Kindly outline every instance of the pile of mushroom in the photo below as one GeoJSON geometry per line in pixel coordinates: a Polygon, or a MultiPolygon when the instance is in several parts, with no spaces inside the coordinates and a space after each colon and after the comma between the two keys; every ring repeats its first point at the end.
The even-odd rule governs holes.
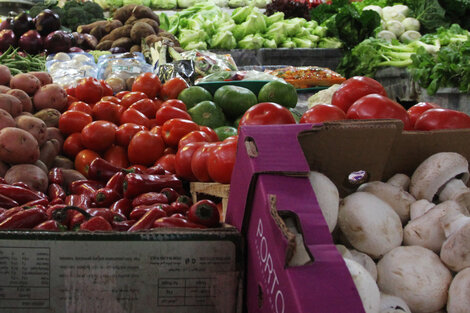
{"type": "Polygon", "coordinates": [[[442,152],[431,156],[420,164],[411,177],[398,173],[386,182],[374,181],[361,184],[357,191],[340,200],[336,186],[324,175],[316,172],[311,172],[309,177],[318,202],[338,249],[342,255],[356,285],[366,313],[470,313],[470,190],[466,185],[469,178],[469,167],[467,159],[458,153],[442,152]]]}

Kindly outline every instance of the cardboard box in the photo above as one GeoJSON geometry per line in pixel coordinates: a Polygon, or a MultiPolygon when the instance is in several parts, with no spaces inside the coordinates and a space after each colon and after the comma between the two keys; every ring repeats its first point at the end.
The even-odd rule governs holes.
{"type": "Polygon", "coordinates": [[[21,231],[0,231],[0,312],[5,313],[99,312],[120,313],[154,313],[221,312],[234,313],[241,312],[241,283],[243,267],[242,240],[240,233],[231,226],[214,230],[161,230],[137,233],[44,233],[21,231]]]}
{"type": "Polygon", "coordinates": [[[326,313],[345,312],[349,313],[364,312],[361,302],[348,271],[339,253],[335,248],[306,174],[310,169],[324,173],[335,183],[343,197],[355,191],[358,186],[350,183],[348,177],[350,173],[360,170],[366,171],[370,181],[386,179],[399,172],[411,175],[416,167],[425,159],[435,153],[443,151],[455,151],[470,159],[470,132],[466,130],[450,130],[434,132],[402,132],[402,123],[394,120],[334,122],[317,125],[306,124],[269,126],[245,126],[240,130],[237,157],[232,179],[226,221],[241,231],[246,237],[247,253],[245,302],[249,313],[258,312],[313,312],[326,313]]]}
{"type": "Polygon", "coordinates": [[[225,221],[226,214],[228,202],[230,188],[230,184],[211,183],[197,182],[190,182],[190,191],[192,198],[193,203],[203,199],[208,199],[222,204],[221,221],[225,221]]]}

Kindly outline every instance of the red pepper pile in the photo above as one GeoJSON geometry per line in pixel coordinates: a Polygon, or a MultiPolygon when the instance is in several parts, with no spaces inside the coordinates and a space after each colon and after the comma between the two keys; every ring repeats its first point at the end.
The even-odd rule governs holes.
{"type": "Polygon", "coordinates": [[[131,232],[162,227],[176,227],[199,228],[215,227],[219,225],[220,215],[216,204],[209,200],[202,200],[194,204],[189,197],[183,194],[182,182],[173,174],[167,172],[160,166],[149,167],[144,172],[138,169],[128,170],[114,166],[105,160],[97,157],[89,166],[89,180],[76,180],[65,186],[61,168],[54,168],[49,173],[49,182],[48,195],[30,189],[27,185],[20,183],[10,185],[0,182],[0,229],[29,229],[55,231],[68,230],[107,231],[127,231],[131,232]]]}

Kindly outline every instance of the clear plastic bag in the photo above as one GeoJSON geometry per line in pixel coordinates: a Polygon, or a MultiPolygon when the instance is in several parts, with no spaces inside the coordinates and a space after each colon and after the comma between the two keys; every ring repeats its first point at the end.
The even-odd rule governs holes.
{"type": "Polygon", "coordinates": [[[49,55],[46,60],[46,68],[55,83],[65,86],[74,86],[78,80],[85,77],[97,77],[97,66],[92,55],[87,53],[78,52],[76,53],[58,53],[53,55],[49,55]]]}
{"type": "Polygon", "coordinates": [[[146,62],[143,54],[137,52],[135,53],[127,53],[107,55],[100,56],[98,63],[98,79],[106,79],[110,77],[119,77],[125,80],[135,77],[142,73],[147,72],[152,72],[153,69],[151,65],[146,62]]]}
{"type": "Polygon", "coordinates": [[[197,80],[196,83],[210,82],[219,81],[239,81],[243,80],[256,81],[263,81],[282,80],[282,79],[270,74],[263,72],[252,70],[246,71],[220,71],[206,76],[197,80]]]}

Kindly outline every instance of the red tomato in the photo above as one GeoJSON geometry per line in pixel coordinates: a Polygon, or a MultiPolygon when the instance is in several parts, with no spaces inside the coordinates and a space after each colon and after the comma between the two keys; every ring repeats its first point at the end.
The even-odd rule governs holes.
{"type": "Polygon", "coordinates": [[[122,113],[120,121],[121,121],[121,124],[128,123],[132,123],[143,126],[147,129],[149,129],[150,120],[142,113],[132,108],[128,108],[122,113]]]}
{"type": "Polygon", "coordinates": [[[81,132],[84,127],[93,121],[92,117],[88,114],[84,112],[80,111],[67,111],[62,113],[59,119],[58,125],[60,130],[63,134],[68,135],[77,132],[81,132]]]}
{"type": "Polygon", "coordinates": [[[163,153],[164,155],[169,154],[175,154],[177,153],[177,149],[176,149],[172,147],[166,147],[163,153]]]}
{"type": "Polygon", "coordinates": [[[186,145],[187,144],[193,142],[210,142],[210,138],[205,132],[198,130],[196,131],[192,131],[187,134],[180,139],[178,145],[178,149],[180,149],[186,145]]]}
{"type": "Polygon", "coordinates": [[[160,99],[155,99],[153,100],[155,105],[156,105],[157,111],[161,108],[163,101],[160,99]]]}
{"type": "Polygon", "coordinates": [[[161,130],[162,128],[163,127],[158,125],[153,127],[149,130],[153,133],[157,134],[161,136],[162,134],[161,130]]]}
{"type": "Polygon", "coordinates": [[[120,105],[110,101],[105,101],[101,100],[94,105],[92,109],[93,118],[96,120],[103,120],[111,122],[115,124],[119,124],[121,116],[124,110],[124,107],[120,105]]]}
{"type": "Polygon", "coordinates": [[[143,130],[147,130],[144,126],[133,123],[124,123],[117,128],[115,135],[115,143],[121,146],[127,147],[130,141],[134,135],[138,132],[143,130]]]}
{"type": "Polygon", "coordinates": [[[120,91],[122,92],[118,92],[115,96],[119,99],[122,100],[123,97],[129,93],[131,92],[129,91],[120,91]]]}
{"type": "Polygon", "coordinates": [[[218,146],[218,143],[207,143],[197,149],[194,153],[191,160],[191,169],[193,174],[199,182],[208,182],[213,181],[209,175],[207,165],[207,161],[210,151],[218,146]]]}
{"type": "Polygon", "coordinates": [[[136,174],[137,173],[141,173],[146,172],[144,171],[148,168],[146,166],[139,164],[134,164],[130,166],[126,169],[133,170],[131,169],[135,169],[136,174]]]}
{"type": "Polygon", "coordinates": [[[459,111],[441,108],[434,108],[426,111],[416,120],[415,129],[418,130],[428,130],[451,129],[455,129],[470,128],[470,116],[463,112],[459,111]]]}
{"type": "Polygon", "coordinates": [[[153,100],[149,99],[142,99],[129,106],[129,108],[135,109],[144,114],[147,118],[151,119],[154,118],[157,110],[157,108],[153,100]]]}
{"type": "Polygon", "coordinates": [[[190,132],[195,130],[199,130],[199,126],[194,122],[189,120],[178,118],[174,118],[165,122],[162,127],[162,135],[163,139],[168,146],[177,147],[180,139],[190,132]]]}
{"type": "Polygon", "coordinates": [[[92,115],[92,110],[91,106],[86,103],[82,101],[75,101],[69,105],[67,110],[70,111],[81,111],[86,113],[90,115],[92,115]]]}
{"type": "Polygon", "coordinates": [[[222,141],[222,142],[226,143],[224,142],[238,141],[238,135],[235,135],[228,137],[222,141]]]}
{"type": "Polygon", "coordinates": [[[174,174],[175,172],[175,161],[176,155],[174,154],[166,154],[164,155],[158,159],[154,165],[161,165],[163,168],[164,169],[174,174]]]}
{"type": "Polygon", "coordinates": [[[113,96],[105,96],[101,98],[101,101],[110,101],[114,103],[119,104],[121,103],[121,99],[117,98],[119,97],[113,96]]]}
{"type": "Polygon", "coordinates": [[[82,142],[85,147],[92,150],[99,152],[104,151],[110,147],[114,142],[115,138],[115,134],[117,127],[116,125],[110,122],[106,121],[93,121],[84,127],[81,132],[82,136],[82,142]]]}
{"type": "Polygon", "coordinates": [[[152,99],[155,98],[160,91],[161,87],[161,82],[157,75],[152,73],[147,72],[147,73],[140,74],[134,81],[132,87],[132,92],[137,91],[142,92],[146,94],[148,98],[152,99]]]}
{"type": "Polygon", "coordinates": [[[165,82],[162,87],[160,92],[160,96],[163,100],[172,99],[176,99],[181,91],[189,87],[187,82],[183,79],[179,77],[175,77],[165,82]]]}
{"type": "Polygon", "coordinates": [[[370,94],[379,94],[386,97],[387,96],[386,92],[384,88],[380,83],[373,79],[368,77],[359,76],[355,76],[348,79],[342,83],[340,87],[333,95],[332,100],[332,104],[340,108],[345,112],[347,112],[349,108],[355,101],[364,96],[370,94]]]}
{"type": "Polygon", "coordinates": [[[156,126],[160,126],[157,124],[157,122],[155,118],[151,118],[150,120],[149,118],[149,129],[151,129],[156,126]]]}
{"type": "Polygon", "coordinates": [[[204,132],[208,135],[210,139],[209,141],[211,142],[215,142],[219,141],[219,139],[215,131],[211,128],[207,126],[199,126],[199,129],[204,132]]]}
{"type": "Polygon", "coordinates": [[[189,143],[182,148],[178,150],[176,154],[175,161],[175,167],[176,175],[186,180],[191,181],[195,181],[196,179],[192,172],[191,167],[191,159],[193,154],[197,149],[205,144],[204,142],[192,142],[194,143],[189,143]]]}
{"type": "Polygon", "coordinates": [[[89,104],[93,104],[100,100],[103,95],[103,90],[101,84],[96,78],[88,77],[87,78],[83,78],[79,80],[75,89],[76,98],[89,104]]]}
{"type": "Polygon", "coordinates": [[[70,86],[66,88],[65,89],[65,90],[67,94],[68,95],[74,97],[76,97],[75,88],[75,87],[70,86]]]}
{"type": "Polygon", "coordinates": [[[302,116],[299,123],[319,123],[327,121],[331,121],[342,120],[346,119],[346,115],[344,111],[342,111],[339,107],[328,104],[317,104],[306,111],[302,116]]]}
{"type": "Polygon", "coordinates": [[[75,169],[88,178],[88,171],[90,163],[95,159],[101,156],[93,150],[85,149],[79,152],[75,157],[74,165],[75,169]]]}
{"type": "Polygon", "coordinates": [[[122,97],[121,101],[121,105],[122,105],[126,108],[130,107],[131,105],[140,100],[144,99],[148,99],[147,95],[145,93],[141,92],[130,92],[128,93],[122,97]]]}
{"type": "Polygon", "coordinates": [[[99,81],[103,91],[102,96],[113,96],[113,90],[109,84],[104,80],[101,80],[99,81]]]}
{"type": "Polygon", "coordinates": [[[129,163],[127,155],[127,149],[121,146],[115,145],[113,145],[105,151],[104,155],[104,159],[109,162],[113,165],[117,167],[126,168],[129,166],[129,163]]]}
{"type": "Polygon", "coordinates": [[[379,94],[369,94],[359,99],[352,104],[347,112],[347,119],[398,119],[402,120],[405,130],[411,130],[411,123],[407,111],[398,103],[386,97],[379,94]]]}
{"type": "Polygon", "coordinates": [[[186,112],[182,110],[172,106],[162,106],[157,112],[155,117],[157,125],[162,125],[168,120],[175,118],[185,119],[191,121],[192,119],[190,115],[186,112]]]}
{"type": "Polygon", "coordinates": [[[75,157],[81,150],[85,149],[81,141],[81,134],[79,131],[78,133],[74,133],[68,136],[65,140],[62,148],[64,153],[68,156],[72,158],[76,158],[75,157]]]}
{"type": "Polygon", "coordinates": [[[207,160],[207,167],[209,175],[214,181],[221,183],[226,184],[230,183],[232,171],[235,163],[237,146],[237,141],[232,140],[230,141],[221,143],[215,148],[210,151],[207,160]]]}
{"type": "Polygon", "coordinates": [[[409,114],[411,126],[414,127],[417,119],[418,119],[421,114],[430,109],[436,108],[440,108],[440,106],[436,104],[429,102],[421,102],[414,105],[407,110],[408,114],[409,114]]]}
{"type": "Polygon", "coordinates": [[[129,161],[133,164],[141,164],[147,166],[151,166],[163,155],[163,151],[165,147],[163,140],[159,135],[151,133],[150,131],[140,131],[133,136],[129,144],[128,149],[128,157],[129,161]]]}
{"type": "Polygon", "coordinates": [[[293,117],[291,112],[286,108],[278,104],[270,102],[262,102],[264,103],[259,103],[253,106],[246,111],[242,117],[239,123],[239,127],[245,125],[259,125],[282,124],[296,124],[295,120],[293,117]]]}
{"type": "Polygon", "coordinates": [[[79,100],[75,97],[70,95],[67,95],[67,107],[71,105],[69,104],[71,104],[76,101],[77,101],[79,100]]]}
{"type": "Polygon", "coordinates": [[[168,100],[167,100],[161,104],[161,107],[166,106],[166,105],[175,107],[180,109],[184,111],[187,111],[187,108],[183,101],[176,99],[170,99],[168,100]]]}

